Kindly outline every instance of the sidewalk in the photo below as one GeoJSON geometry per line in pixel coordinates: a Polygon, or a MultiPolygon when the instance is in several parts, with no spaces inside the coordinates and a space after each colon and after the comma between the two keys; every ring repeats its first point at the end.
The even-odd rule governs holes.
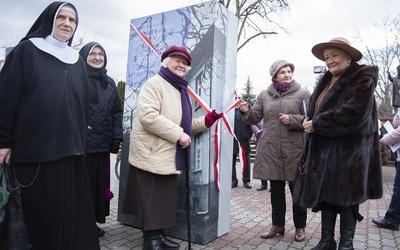
{"type": "MultiPolygon", "coordinates": [[[[271,239],[266,240],[261,238],[260,234],[270,229],[271,223],[270,191],[255,191],[261,184],[259,180],[252,180],[253,189],[245,189],[240,182],[239,187],[232,189],[231,210],[231,228],[230,232],[226,234],[206,245],[192,244],[191,249],[224,249],[228,250],[233,249],[239,249],[243,250],[252,249],[310,249],[316,245],[320,238],[320,213],[314,213],[309,210],[308,214],[306,231],[307,239],[303,242],[295,242],[293,238],[295,229],[293,225],[291,206],[291,197],[287,188],[287,217],[284,236],[277,236],[271,239]]],[[[354,244],[354,249],[400,249],[400,231],[394,231],[386,229],[380,229],[371,222],[371,219],[380,216],[384,216],[391,199],[395,171],[393,163],[383,167],[383,177],[384,193],[383,198],[376,200],[370,200],[365,203],[360,205],[360,213],[364,216],[364,220],[357,223],[354,244]]],[[[116,250],[141,249],[143,240],[141,230],[124,225],[116,221],[117,213],[118,195],[118,180],[114,173],[115,157],[112,157],[111,170],[111,182],[112,190],[116,196],[111,201],[110,215],[107,219],[107,223],[99,226],[107,232],[104,237],[100,238],[101,250],[107,250],[111,249],[116,250]]],[[[173,240],[181,244],[181,249],[188,249],[187,242],[179,239],[173,240]]],[[[337,218],[335,238],[339,239],[339,217],[337,218]]],[[[238,176],[240,176],[240,169],[238,168],[238,176]]]]}

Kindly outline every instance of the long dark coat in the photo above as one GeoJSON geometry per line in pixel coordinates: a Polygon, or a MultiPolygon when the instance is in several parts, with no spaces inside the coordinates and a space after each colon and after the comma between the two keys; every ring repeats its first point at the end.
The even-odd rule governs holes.
{"type": "MultiPolygon", "coordinates": [[[[250,144],[250,140],[252,136],[252,134],[251,125],[248,124],[242,120],[242,115],[239,109],[235,109],[235,113],[234,132],[237,138],[242,145],[243,148],[246,153],[250,153],[251,149],[250,144]]],[[[233,154],[238,154],[239,152],[239,148],[238,143],[235,138],[233,141],[233,154]]]]}
{"type": "Polygon", "coordinates": [[[301,158],[302,152],[304,134],[303,121],[304,117],[303,100],[308,101],[310,95],[309,91],[301,87],[301,85],[294,80],[292,86],[280,96],[273,83],[259,94],[256,102],[246,113],[243,118],[248,124],[256,124],[263,119],[263,131],[268,131],[262,134],[257,150],[253,171],[253,178],[257,179],[266,180],[294,181],[296,178],[301,158]],[[279,121],[279,113],[289,114],[290,125],[286,125],[279,121]]]}
{"type": "Polygon", "coordinates": [[[374,90],[377,84],[378,70],[377,66],[368,66],[352,63],[349,67],[327,93],[316,110],[316,101],[333,76],[330,72],[325,73],[312,94],[308,111],[314,131],[310,136],[308,156],[305,173],[305,184],[301,198],[301,205],[311,208],[322,202],[339,206],[350,206],[362,203],[368,199],[377,199],[382,197],[382,182],[381,161],[379,149],[378,121],[374,90]]]}

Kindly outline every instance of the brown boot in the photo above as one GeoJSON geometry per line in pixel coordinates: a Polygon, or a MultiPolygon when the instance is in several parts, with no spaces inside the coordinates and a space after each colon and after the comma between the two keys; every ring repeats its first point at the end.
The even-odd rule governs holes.
{"type": "Polygon", "coordinates": [[[285,231],[285,227],[283,226],[276,226],[274,224],[268,233],[265,233],[261,234],[261,238],[266,239],[272,238],[272,237],[276,236],[276,234],[282,235],[283,236],[285,231]]]}

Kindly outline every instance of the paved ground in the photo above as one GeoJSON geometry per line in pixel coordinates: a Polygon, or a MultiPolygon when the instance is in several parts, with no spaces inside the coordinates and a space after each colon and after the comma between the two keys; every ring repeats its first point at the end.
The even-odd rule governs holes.
{"type": "MultiPolygon", "coordinates": [[[[269,191],[255,191],[260,185],[260,180],[252,180],[253,189],[245,189],[240,182],[239,187],[232,189],[231,210],[231,228],[230,232],[226,234],[206,245],[192,244],[191,249],[239,249],[243,250],[258,249],[310,249],[318,243],[320,236],[320,213],[314,213],[309,210],[306,231],[307,239],[303,242],[296,242],[293,240],[294,236],[294,229],[291,208],[291,197],[287,189],[287,219],[285,235],[266,240],[259,237],[261,233],[269,230],[271,226],[271,218],[270,195],[269,191]]],[[[360,213],[366,218],[357,224],[354,240],[354,245],[355,249],[400,249],[400,231],[394,231],[386,229],[380,229],[371,222],[371,219],[380,216],[384,216],[386,210],[390,203],[395,171],[393,163],[383,167],[384,191],[384,195],[382,199],[368,201],[360,206],[360,213]]],[[[107,219],[107,223],[100,226],[106,231],[105,236],[101,238],[101,249],[104,250],[112,249],[117,250],[140,249],[143,241],[141,231],[135,228],[124,225],[116,221],[117,212],[118,196],[112,200],[111,207],[111,214],[107,219]]],[[[118,179],[113,174],[111,183],[114,194],[118,194],[118,179]]],[[[173,239],[181,244],[181,249],[188,249],[187,242],[179,239],[173,239]]],[[[339,239],[339,216],[337,219],[335,238],[339,239]]],[[[237,167],[239,176],[241,170],[237,167]]],[[[113,169],[110,173],[114,173],[113,169]]]]}

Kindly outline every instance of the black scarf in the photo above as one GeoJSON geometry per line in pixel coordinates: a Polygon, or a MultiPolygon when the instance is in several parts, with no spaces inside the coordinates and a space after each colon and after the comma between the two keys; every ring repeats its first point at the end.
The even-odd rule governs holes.
{"type": "Polygon", "coordinates": [[[79,53],[85,63],[88,77],[89,90],[90,98],[90,103],[98,103],[99,97],[98,91],[101,86],[105,90],[108,86],[109,82],[106,69],[107,61],[107,56],[105,51],[103,47],[99,43],[95,42],[89,42],[84,46],[80,49],[79,53]],[[95,68],[89,65],[87,61],[89,54],[92,50],[96,46],[100,48],[104,54],[104,65],[100,68],[95,68]]]}
{"type": "MultiPolygon", "coordinates": [[[[185,133],[191,136],[192,116],[192,109],[187,89],[188,85],[187,81],[185,79],[181,78],[176,75],[172,73],[172,71],[162,66],[158,74],[179,91],[181,95],[182,115],[181,123],[180,125],[183,129],[185,133]]],[[[190,165],[190,146],[183,148],[177,143],[176,152],[176,170],[188,170],[190,165]]]]}
{"type": "Polygon", "coordinates": [[[87,65],[87,72],[89,84],[90,102],[91,103],[98,103],[99,96],[98,95],[98,88],[101,87],[104,89],[106,89],[108,85],[108,78],[106,74],[107,70],[104,68],[100,69],[96,69],[92,67],[87,65]]]}

